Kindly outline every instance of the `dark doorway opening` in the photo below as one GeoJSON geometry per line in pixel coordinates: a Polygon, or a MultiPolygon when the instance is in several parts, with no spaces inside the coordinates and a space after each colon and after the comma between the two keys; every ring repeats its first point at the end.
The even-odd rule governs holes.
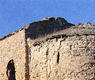
{"type": "Polygon", "coordinates": [[[8,80],[16,80],[15,75],[15,71],[14,60],[13,59],[8,62],[6,74],[8,78],[8,80]]]}

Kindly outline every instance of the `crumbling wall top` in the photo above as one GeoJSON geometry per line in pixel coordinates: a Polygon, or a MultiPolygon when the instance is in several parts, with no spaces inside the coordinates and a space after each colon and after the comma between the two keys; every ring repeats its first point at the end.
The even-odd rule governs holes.
{"type": "Polygon", "coordinates": [[[56,34],[55,33],[59,35],[59,34],[72,35],[80,34],[78,35],[82,34],[80,35],[85,34],[95,34],[95,27],[90,22],[83,24],[79,24],[75,26],[75,25],[68,22],[63,18],[59,17],[47,17],[43,19],[42,20],[33,22],[25,26],[19,30],[7,35],[2,38],[0,38],[0,41],[6,39],[6,38],[11,36],[14,35],[20,31],[25,30],[25,34],[26,38],[28,38],[35,39],[39,37],[43,37],[47,35],[54,34],[52,33],[56,34]]]}

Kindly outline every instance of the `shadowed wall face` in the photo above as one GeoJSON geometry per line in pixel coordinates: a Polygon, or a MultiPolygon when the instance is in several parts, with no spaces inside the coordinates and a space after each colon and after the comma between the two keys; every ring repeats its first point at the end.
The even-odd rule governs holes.
{"type": "Polygon", "coordinates": [[[63,18],[57,17],[59,18],[51,18],[53,17],[47,19],[46,17],[44,20],[32,23],[30,25],[27,29],[25,29],[26,38],[36,39],[36,38],[48,35],[49,34],[62,30],[68,28],[72,26],[74,26],[74,24],[69,23],[63,18]]]}

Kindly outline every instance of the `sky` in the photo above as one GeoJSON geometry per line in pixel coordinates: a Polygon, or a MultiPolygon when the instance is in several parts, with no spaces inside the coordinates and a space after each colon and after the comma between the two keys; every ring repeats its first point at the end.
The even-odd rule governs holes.
{"type": "Polygon", "coordinates": [[[0,0],[0,38],[10,33],[20,29],[21,28],[27,24],[28,24],[35,21],[40,20],[45,17],[61,17],[65,18],[68,22],[75,24],[79,23],[79,22],[83,23],[87,22],[91,22],[91,23],[95,24],[95,0],[0,0]]]}

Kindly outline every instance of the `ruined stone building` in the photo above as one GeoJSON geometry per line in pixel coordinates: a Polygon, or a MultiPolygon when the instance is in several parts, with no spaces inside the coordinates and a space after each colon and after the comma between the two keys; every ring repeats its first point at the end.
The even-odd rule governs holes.
{"type": "Polygon", "coordinates": [[[63,18],[57,17],[56,18],[52,17],[48,17],[40,21],[34,22],[31,23],[25,26],[21,29],[6,36],[0,39],[0,80],[95,80],[95,75],[94,77],[95,71],[95,26],[90,23],[88,23],[76,25],[69,23],[63,18]]]}

